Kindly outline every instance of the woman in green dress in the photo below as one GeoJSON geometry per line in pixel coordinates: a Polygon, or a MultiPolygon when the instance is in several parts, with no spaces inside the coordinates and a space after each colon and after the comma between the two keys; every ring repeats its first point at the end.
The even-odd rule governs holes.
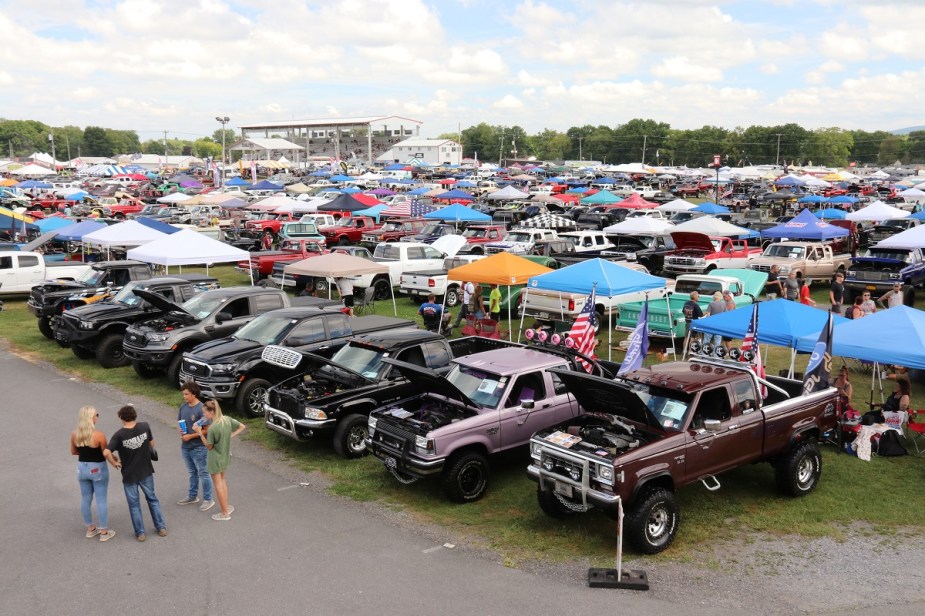
{"type": "Polygon", "coordinates": [[[212,519],[218,521],[228,521],[235,508],[228,505],[228,492],[225,473],[229,463],[231,438],[243,432],[246,426],[233,418],[224,416],[217,401],[210,400],[203,403],[203,414],[208,423],[207,435],[198,422],[194,425],[194,429],[208,449],[207,460],[207,471],[211,474],[216,496],[222,511],[212,515],[212,519]]]}

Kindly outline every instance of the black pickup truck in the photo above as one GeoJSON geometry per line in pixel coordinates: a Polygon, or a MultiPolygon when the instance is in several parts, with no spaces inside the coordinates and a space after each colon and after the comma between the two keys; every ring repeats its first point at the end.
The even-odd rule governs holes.
{"type": "Polygon", "coordinates": [[[133,292],[137,289],[157,294],[175,303],[182,303],[192,298],[196,293],[221,287],[216,278],[198,274],[157,277],[128,283],[114,297],[95,303],[76,307],[62,313],[54,322],[54,338],[61,343],[70,346],[75,356],[82,359],[96,358],[104,368],[113,368],[127,365],[131,362],[123,353],[123,336],[129,325],[161,316],[161,312],[133,292]]]}
{"type": "Polygon", "coordinates": [[[389,358],[440,371],[447,370],[452,359],[493,349],[520,345],[490,338],[468,337],[449,340],[435,333],[419,330],[394,330],[353,338],[329,360],[316,355],[305,355],[282,347],[268,346],[264,352],[264,360],[288,368],[299,368],[304,372],[269,389],[265,410],[266,427],[298,441],[305,441],[319,434],[333,435],[335,452],[345,457],[354,458],[366,455],[367,419],[371,410],[412,394],[417,387],[401,375],[400,371],[382,359],[389,358]]]}
{"type": "Polygon", "coordinates": [[[229,337],[204,343],[185,353],[181,362],[180,381],[194,380],[199,384],[205,397],[233,401],[237,411],[253,417],[263,415],[266,392],[270,386],[293,376],[293,370],[262,361],[261,355],[267,345],[277,345],[302,353],[312,353],[325,357],[330,357],[356,335],[395,329],[417,329],[414,321],[394,317],[376,316],[348,317],[339,310],[333,308],[295,307],[270,311],[259,316],[229,337]]]}
{"type": "MultiPolygon", "coordinates": [[[[292,305],[287,295],[281,290],[256,287],[231,287],[204,292],[179,305],[155,293],[138,290],[133,292],[163,313],[157,318],[128,326],[123,341],[124,354],[129,358],[136,373],[143,378],[152,378],[165,371],[170,384],[179,384],[179,376],[183,352],[208,341],[229,336],[262,313],[292,305]]],[[[294,298],[294,304],[308,305],[317,298],[294,298]]]]}
{"type": "Polygon", "coordinates": [[[152,277],[150,266],[146,263],[128,260],[108,261],[95,263],[84,276],[75,280],[51,280],[33,287],[27,302],[27,308],[38,320],[38,329],[46,338],[54,339],[53,320],[67,309],[94,303],[110,297],[128,283],[132,281],[148,279],[152,277]]]}

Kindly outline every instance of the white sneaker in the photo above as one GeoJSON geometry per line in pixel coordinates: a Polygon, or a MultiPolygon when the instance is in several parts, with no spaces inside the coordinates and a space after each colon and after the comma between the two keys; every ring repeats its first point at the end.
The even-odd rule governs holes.
{"type": "Polygon", "coordinates": [[[200,505],[199,510],[202,511],[207,511],[212,508],[215,504],[215,500],[206,500],[200,505]]]}

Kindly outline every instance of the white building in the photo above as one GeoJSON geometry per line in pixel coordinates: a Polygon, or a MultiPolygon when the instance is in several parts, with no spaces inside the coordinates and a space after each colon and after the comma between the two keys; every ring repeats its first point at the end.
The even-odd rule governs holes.
{"type": "Polygon", "coordinates": [[[462,146],[453,140],[437,139],[409,138],[396,144],[389,150],[376,159],[380,162],[393,162],[406,163],[412,160],[419,160],[432,165],[462,164],[462,146]]]}

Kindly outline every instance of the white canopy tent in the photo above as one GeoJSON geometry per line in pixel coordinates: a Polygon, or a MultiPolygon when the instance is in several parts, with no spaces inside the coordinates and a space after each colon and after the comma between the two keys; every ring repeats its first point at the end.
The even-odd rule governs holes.
{"type": "Polygon", "coordinates": [[[170,265],[206,265],[207,269],[213,263],[235,262],[250,259],[249,252],[210,238],[196,231],[185,229],[127,251],[127,258],[165,266],[169,270],[170,265]]]}
{"type": "Polygon", "coordinates": [[[19,176],[41,176],[56,175],[56,172],[45,167],[35,164],[29,164],[8,172],[12,175],[19,176]]]}
{"type": "Polygon", "coordinates": [[[184,193],[180,192],[173,192],[158,198],[155,200],[159,203],[168,204],[178,204],[193,199],[193,197],[184,193]]]}
{"type": "Polygon", "coordinates": [[[888,205],[883,202],[878,200],[868,206],[854,212],[851,212],[846,215],[846,220],[857,221],[871,221],[878,222],[909,217],[910,212],[899,209],[888,205]]]}
{"type": "Polygon", "coordinates": [[[82,242],[104,246],[139,246],[166,237],[168,235],[133,220],[105,227],[82,237],[82,242]]]}
{"type": "Polygon", "coordinates": [[[626,218],[625,220],[610,226],[604,228],[603,232],[607,234],[624,235],[647,234],[662,234],[669,233],[677,228],[675,225],[666,219],[662,219],[645,216],[626,218]]]}
{"type": "Polygon", "coordinates": [[[737,237],[748,236],[752,232],[748,229],[737,226],[719,219],[712,216],[702,216],[677,225],[672,230],[672,232],[686,232],[701,233],[712,236],[737,237]]]}
{"type": "Polygon", "coordinates": [[[658,206],[654,209],[664,212],[674,213],[679,212],[685,212],[697,207],[697,204],[694,204],[682,199],[676,199],[658,206]]]}
{"type": "Polygon", "coordinates": [[[919,225],[889,237],[876,244],[873,248],[925,248],[925,225],[919,225]]]}

